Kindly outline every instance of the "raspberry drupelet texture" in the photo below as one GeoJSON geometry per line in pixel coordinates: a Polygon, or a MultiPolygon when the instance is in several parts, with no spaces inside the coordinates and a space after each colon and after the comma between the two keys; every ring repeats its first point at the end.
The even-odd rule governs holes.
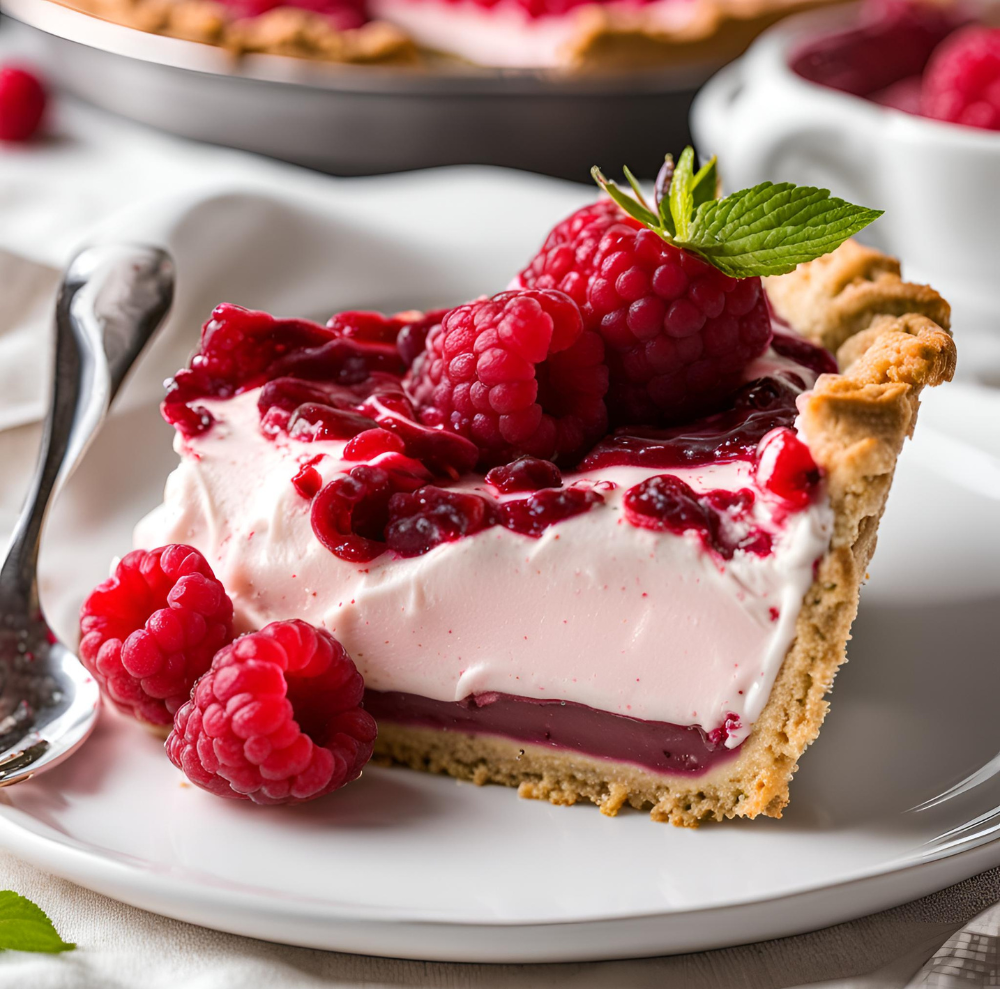
{"type": "Polygon", "coordinates": [[[930,117],[983,129],[1000,130],[1000,28],[972,26],[956,32],[935,50],[923,77],[921,96],[921,112],[930,117]]]}
{"type": "Polygon", "coordinates": [[[580,304],[585,326],[599,333],[606,346],[610,380],[606,401],[612,426],[677,422],[714,410],[740,385],[743,368],[767,349],[771,334],[770,318],[759,277],[736,279],[726,275],[693,254],[670,244],[608,201],[581,210],[554,229],[536,259],[518,276],[521,285],[555,284],[580,304]]]}
{"type": "Polygon", "coordinates": [[[621,226],[634,230],[640,229],[642,225],[626,214],[611,199],[602,199],[579,210],[558,224],[549,233],[542,247],[529,264],[520,274],[517,283],[522,288],[557,289],[566,293],[581,307],[586,306],[588,279],[595,269],[594,260],[603,237],[612,227],[621,226]]]}
{"type": "Polygon", "coordinates": [[[544,289],[506,292],[452,309],[428,336],[426,349],[413,365],[407,384],[424,424],[456,432],[478,445],[483,465],[503,463],[522,453],[545,459],[570,462],[604,434],[608,421],[603,397],[608,387],[603,344],[598,334],[585,330],[577,304],[563,292],[544,289]]]}
{"type": "Polygon", "coordinates": [[[327,794],[356,779],[371,756],[377,731],[375,721],[361,706],[365,682],[342,646],[326,631],[299,620],[274,622],[260,631],[242,636],[216,654],[210,671],[199,680],[188,701],[178,711],[165,747],[169,758],[193,783],[220,796],[263,804],[301,803],[327,794]]]}
{"type": "Polygon", "coordinates": [[[81,607],[80,657],[112,703],[123,712],[151,725],[170,726],[174,713],[187,698],[195,681],[210,667],[214,654],[232,639],[233,604],[201,553],[189,546],[176,544],[148,551],[134,550],[121,560],[112,576],[97,586],[81,607]]]}

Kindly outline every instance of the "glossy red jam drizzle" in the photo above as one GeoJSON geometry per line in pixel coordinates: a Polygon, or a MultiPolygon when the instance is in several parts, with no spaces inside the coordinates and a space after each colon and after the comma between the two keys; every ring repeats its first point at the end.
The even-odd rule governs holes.
{"type": "Polygon", "coordinates": [[[385,541],[388,547],[404,557],[418,556],[428,552],[436,546],[480,531],[497,523],[496,506],[486,499],[475,494],[426,486],[412,493],[400,493],[393,496],[389,503],[389,521],[385,531],[385,541]]]}
{"type": "Polygon", "coordinates": [[[804,509],[814,499],[821,480],[821,473],[813,458],[809,449],[791,429],[779,428],[766,436],[759,447],[754,479],[759,487],[780,499],[792,510],[804,509]]]}
{"type": "Polygon", "coordinates": [[[591,470],[615,466],[637,466],[651,468],[674,468],[753,459],[758,443],[768,433],[778,426],[791,426],[797,414],[795,400],[802,391],[801,381],[794,383],[783,377],[775,376],[755,380],[742,387],[735,395],[732,408],[687,425],[665,429],[626,427],[619,429],[596,445],[580,464],[582,470],[591,470]]]}
{"type": "MultiPolygon", "coordinates": [[[[474,444],[457,434],[420,424],[401,379],[442,313],[402,313],[392,317],[366,312],[340,313],[325,326],[302,320],[285,320],[223,304],[203,328],[200,352],[169,384],[162,414],[187,438],[211,429],[212,417],[198,402],[260,388],[258,408],[262,433],[277,442],[287,435],[298,442],[345,441],[342,458],[359,464],[324,483],[317,456],[304,463],[291,480],[298,494],[311,501],[311,524],[320,543],[344,560],[363,564],[388,551],[407,558],[497,525],[536,539],[551,525],[591,510],[605,500],[594,488],[563,487],[562,474],[554,464],[526,456],[488,471],[484,479],[499,495],[526,492],[526,496],[497,501],[482,494],[448,489],[447,485],[475,469],[479,452],[474,444]]],[[[585,470],[628,464],[660,469],[743,459],[753,461],[763,437],[775,435],[756,480],[792,510],[807,504],[820,477],[805,447],[790,430],[796,414],[795,401],[811,375],[837,369],[831,355],[784,330],[776,321],[773,351],[803,368],[803,377],[788,368],[740,387],[728,409],[674,429],[622,428],[600,442],[579,464],[585,470]]],[[[625,516],[634,524],[663,531],[697,531],[709,550],[728,560],[737,549],[762,555],[770,551],[770,536],[744,524],[754,499],[750,489],[695,494],[683,481],[663,474],[628,491],[625,516]]]]}
{"type": "Polygon", "coordinates": [[[292,483],[298,493],[309,501],[318,493],[322,486],[322,477],[315,465],[322,460],[324,456],[320,455],[308,460],[302,464],[299,470],[292,478],[292,483]]]}
{"type": "Polygon", "coordinates": [[[562,475],[558,467],[550,461],[524,456],[510,463],[492,468],[485,475],[486,482],[502,493],[509,493],[523,491],[535,491],[547,488],[558,488],[562,486],[562,475]]]}
{"type": "Polygon", "coordinates": [[[365,381],[375,370],[400,374],[405,368],[395,344],[366,338],[305,320],[283,319],[229,304],[218,305],[202,330],[200,347],[189,368],[183,369],[167,383],[167,393],[161,407],[164,418],[186,437],[198,436],[212,426],[212,418],[196,400],[210,398],[226,398],[283,377],[317,380],[325,385],[352,386],[365,381]]]}
{"type": "Polygon", "coordinates": [[[756,497],[752,490],[745,488],[734,491],[718,489],[697,493],[683,480],[673,475],[661,474],[646,479],[627,491],[624,500],[626,519],[637,527],[680,534],[688,532],[696,533],[707,550],[726,560],[730,560],[738,549],[763,557],[772,551],[771,535],[747,523],[756,497]]]}

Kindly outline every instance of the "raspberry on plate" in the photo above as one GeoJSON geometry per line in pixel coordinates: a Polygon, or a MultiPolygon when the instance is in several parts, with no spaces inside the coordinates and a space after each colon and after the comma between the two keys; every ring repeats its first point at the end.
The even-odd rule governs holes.
{"type": "Polygon", "coordinates": [[[148,551],[135,549],[119,562],[113,575],[96,587],[81,607],[80,658],[117,709],[143,722],[157,726],[170,726],[175,711],[187,698],[195,681],[208,669],[217,650],[232,640],[233,604],[202,554],[188,545],[175,544],[148,551]]]}
{"type": "Polygon", "coordinates": [[[744,367],[767,348],[770,337],[770,320],[759,277],[732,279],[691,252],[670,244],[609,200],[579,211],[553,229],[540,252],[519,277],[522,285],[556,285],[580,303],[586,327],[597,331],[605,341],[610,377],[607,404],[612,425],[658,424],[685,419],[710,411],[737,388],[744,367]]]}
{"type": "Polygon", "coordinates": [[[932,56],[924,75],[921,94],[921,112],[930,117],[983,129],[1000,130],[1000,28],[970,26],[956,32],[939,45],[932,56]]]}
{"type": "Polygon", "coordinates": [[[424,424],[451,430],[475,442],[481,453],[481,463],[502,464],[520,454],[570,462],[603,435],[608,423],[604,397],[608,385],[603,343],[597,333],[585,329],[578,305],[566,294],[552,289],[511,290],[452,309],[428,335],[426,348],[412,368],[406,384],[424,424]]]}
{"type": "Polygon", "coordinates": [[[347,652],[327,631],[299,620],[273,622],[260,631],[242,636],[218,652],[209,671],[197,682],[190,699],[178,710],[166,746],[167,756],[193,783],[217,795],[262,804],[298,803],[320,797],[356,779],[370,758],[377,731],[375,721],[362,707],[364,681],[347,652]]]}

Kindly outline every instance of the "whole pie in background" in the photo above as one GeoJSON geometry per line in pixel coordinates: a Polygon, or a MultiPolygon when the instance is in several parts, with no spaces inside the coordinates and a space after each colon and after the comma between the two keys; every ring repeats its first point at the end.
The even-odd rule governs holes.
{"type": "Polygon", "coordinates": [[[99,17],[145,31],[226,47],[236,53],[270,53],[336,63],[434,66],[450,62],[509,69],[630,70],[690,64],[721,64],[740,54],[763,29],[790,13],[831,3],[827,0],[476,0],[302,0],[285,6],[270,0],[72,0],[65,5],[99,17]]]}

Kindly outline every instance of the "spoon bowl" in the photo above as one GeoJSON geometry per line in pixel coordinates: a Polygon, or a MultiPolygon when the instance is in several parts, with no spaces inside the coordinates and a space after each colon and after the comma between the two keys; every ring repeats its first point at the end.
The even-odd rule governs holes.
{"type": "Polygon", "coordinates": [[[58,640],[45,619],[38,595],[37,568],[40,539],[48,506],[74,469],[103,421],[132,364],[162,322],[173,300],[174,266],[164,250],[141,245],[106,245],[86,249],[75,257],[64,275],[57,300],[54,380],[38,465],[0,571],[0,787],[20,782],[63,761],[84,743],[95,725],[100,703],[99,687],[70,648],[58,640]]]}

